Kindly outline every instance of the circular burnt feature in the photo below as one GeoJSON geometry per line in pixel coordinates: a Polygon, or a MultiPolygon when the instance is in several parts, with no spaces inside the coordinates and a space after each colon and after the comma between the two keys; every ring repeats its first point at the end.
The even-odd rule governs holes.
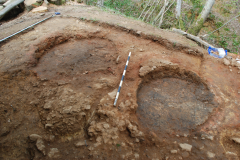
{"type": "Polygon", "coordinates": [[[194,80],[188,79],[181,79],[181,74],[172,78],[168,77],[164,78],[165,77],[155,78],[149,81],[150,75],[140,87],[138,91],[138,103],[137,114],[140,122],[143,126],[153,130],[158,133],[166,133],[173,134],[171,133],[182,134],[187,133],[191,130],[194,130],[199,125],[203,124],[207,120],[209,115],[215,107],[213,100],[214,96],[209,90],[206,85],[200,82],[198,78],[194,80]]]}
{"type": "MultiPolygon", "coordinates": [[[[87,74],[90,72],[100,72],[107,71],[111,73],[111,68],[108,67],[114,64],[117,57],[117,52],[115,44],[108,40],[96,38],[92,38],[94,39],[89,39],[75,40],[54,46],[48,50],[43,53],[37,53],[36,56],[39,60],[37,65],[34,69],[41,78],[54,79],[59,79],[77,77],[81,78],[83,74],[87,74]]],[[[47,43],[55,43],[54,41],[47,43]]]]}

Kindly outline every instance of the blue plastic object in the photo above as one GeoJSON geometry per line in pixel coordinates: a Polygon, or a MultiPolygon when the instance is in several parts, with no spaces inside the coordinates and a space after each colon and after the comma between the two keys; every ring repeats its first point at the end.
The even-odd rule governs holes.
{"type": "Polygon", "coordinates": [[[227,54],[227,49],[226,51],[225,49],[225,53],[221,53],[224,52],[224,50],[221,48],[215,48],[209,47],[208,50],[209,55],[210,55],[216,58],[224,58],[227,54]],[[212,50],[213,52],[217,52],[220,54],[218,55],[217,55],[213,53],[212,54],[212,50]]]}
{"type": "Polygon", "coordinates": [[[60,12],[55,12],[55,15],[60,15],[60,12]]]}

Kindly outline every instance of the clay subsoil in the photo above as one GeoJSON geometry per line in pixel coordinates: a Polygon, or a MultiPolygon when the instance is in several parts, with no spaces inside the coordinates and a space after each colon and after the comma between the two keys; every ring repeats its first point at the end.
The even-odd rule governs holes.
{"type": "Polygon", "coordinates": [[[201,48],[198,44],[170,31],[157,29],[150,25],[90,6],[79,5],[77,6],[49,6],[50,10],[45,15],[29,13],[3,24],[0,30],[0,38],[3,38],[17,31],[54,14],[55,11],[61,12],[61,16],[56,16],[0,44],[0,159],[7,160],[17,159],[19,160],[32,159],[36,160],[49,159],[69,160],[74,159],[104,159],[108,160],[119,159],[163,160],[184,159],[190,160],[205,159],[237,159],[240,155],[240,145],[235,138],[240,138],[239,122],[240,110],[240,67],[236,60],[237,55],[229,54],[225,59],[217,59],[210,57],[205,49],[201,48]],[[117,105],[113,106],[114,101],[129,52],[132,53],[120,94],[117,105]]]}

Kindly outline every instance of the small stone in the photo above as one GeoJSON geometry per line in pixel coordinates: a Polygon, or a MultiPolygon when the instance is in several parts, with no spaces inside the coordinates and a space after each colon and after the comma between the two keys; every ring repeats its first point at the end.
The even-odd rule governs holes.
{"type": "Polygon", "coordinates": [[[37,139],[41,139],[42,137],[40,135],[34,134],[32,134],[29,136],[30,140],[35,141],[37,141],[37,139]]]}
{"type": "Polygon", "coordinates": [[[137,33],[139,36],[142,32],[141,31],[137,31],[137,33]]]}
{"type": "Polygon", "coordinates": [[[108,93],[108,95],[111,99],[115,99],[118,89],[114,89],[112,92],[108,93]]]}
{"type": "Polygon", "coordinates": [[[88,150],[92,151],[94,148],[90,146],[88,149],[88,150]]]}
{"type": "Polygon", "coordinates": [[[199,148],[201,149],[200,150],[204,149],[204,146],[203,146],[199,148]]]}
{"type": "Polygon", "coordinates": [[[207,155],[209,158],[214,158],[215,156],[215,154],[211,152],[210,153],[208,150],[207,155]]]}
{"type": "Polygon", "coordinates": [[[43,155],[47,154],[45,152],[45,146],[43,141],[40,137],[39,139],[37,139],[36,145],[37,149],[43,153],[43,155]]]}
{"type": "Polygon", "coordinates": [[[125,107],[130,107],[131,106],[131,102],[128,100],[126,100],[125,103],[125,107]]]}
{"type": "Polygon", "coordinates": [[[182,157],[185,158],[189,157],[189,153],[185,151],[185,152],[182,153],[182,157]]]}
{"type": "Polygon", "coordinates": [[[91,108],[91,106],[90,105],[86,105],[85,108],[85,110],[90,110],[91,108]]]}
{"type": "Polygon", "coordinates": [[[134,146],[132,142],[131,144],[129,141],[128,145],[129,143],[129,146],[133,147],[134,146]]]}
{"type": "Polygon", "coordinates": [[[45,124],[45,128],[52,128],[54,126],[51,124],[45,124]]]}
{"type": "Polygon", "coordinates": [[[122,147],[125,147],[126,145],[123,141],[121,144],[122,147]]]}
{"type": "Polygon", "coordinates": [[[195,139],[199,139],[197,137],[193,137],[195,139]]]}
{"type": "Polygon", "coordinates": [[[52,158],[58,158],[60,155],[60,153],[58,149],[56,148],[51,148],[49,153],[48,154],[49,157],[52,158]]]}
{"type": "Polygon", "coordinates": [[[138,155],[140,154],[135,153],[134,156],[137,160],[140,156],[138,155]]]}
{"type": "Polygon", "coordinates": [[[230,69],[230,72],[232,72],[232,69],[230,69]]]}
{"type": "Polygon", "coordinates": [[[123,110],[125,109],[125,106],[123,102],[121,102],[119,106],[120,109],[123,110]]]}
{"type": "Polygon", "coordinates": [[[98,142],[94,144],[94,147],[97,147],[102,144],[98,142]]]}
{"type": "Polygon", "coordinates": [[[85,145],[85,142],[84,141],[80,141],[75,144],[76,147],[80,147],[85,145]]]}
{"type": "Polygon", "coordinates": [[[140,52],[143,52],[145,50],[141,49],[140,48],[140,52]]]}
{"type": "Polygon", "coordinates": [[[106,123],[102,125],[104,126],[103,127],[106,129],[110,128],[110,125],[106,123]]]}
{"type": "Polygon", "coordinates": [[[170,152],[173,154],[175,154],[179,151],[176,150],[172,150],[170,152]]]}
{"type": "Polygon", "coordinates": [[[41,12],[47,12],[48,11],[47,7],[41,6],[39,7],[35,8],[31,11],[34,13],[41,12]]]}
{"type": "Polygon", "coordinates": [[[113,138],[112,139],[114,140],[120,138],[116,135],[111,137],[113,138]]]}
{"type": "Polygon", "coordinates": [[[98,136],[96,139],[96,143],[97,142],[101,143],[102,141],[102,137],[98,136]]]}
{"type": "Polygon", "coordinates": [[[72,108],[72,106],[67,106],[69,107],[64,107],[63,109],[63,113],[66,114],[70,113],[72,108]]]}
{"type": "Polygon", "coordinates": [[[130,93],[126,94],[130,97],[133,95],[130,93]]]}
{"type": "Polygon", "coordinates": [[[52,108],[52,101],[47,101],[49,102],[46,102],[43,108],[45,109],[49,109],[52,108]]]}
{"type": "Polygon", "coordinates": [[[184,133],[184,137],[187,137],[189,135],[185,134],[184,133]]]}
{"type": "Polygon", "coordinates": [[[119,60],[121,56],[119,55],[116,60],[116,64],[120,63],[119,62],[119,60]]]}
{"type": "Polygon", "coordinates": [[[230,139],[234,140],[233,141],[239,144],[240,144],[240,138],[235,137],[230,139]]]}
{"type": "Polygon", "coordinates": [[[82,74],[88,74],[88,71],[86,71],[82,74]]]}
{"type": "Polygon", "coordinates": [[[192,147],[193,146],[185,143],[183,144],[179,144],[179,146],[183,149],[181,150],[185,150],[191,152],[192,147]]]}
{"type": "Polygon", "coordinates": [[[139,141],[139,139],[137,137],[135,141],[138,143],[139,141]]]}
{"type": "Polygon", "coordinates": [[[158,67],[154,66],[153,65],[152,70],[154,70],[158,67]]]}
{"type": "Polygon", "coordinates": [[[224,65],[228,66],[229,64],[230,66],[230,61],[225,58],[223,60],[224,65]]]}
{"type": "Polygon", "coordinates": [[[55,139],[55,136],[54,135],[50,135],[49,138],[49,139],[52,143],[55,139]]]}
{"type": "Polygon", "coordinates": [[[148,66],[144,66],[142,67],[141,67],[139,71],[139,74],[142,78],[144,76],[151,71],[153,70],[148,66]]]}
{"type": "Polygon", "coordinates": [[[211,140],[214,140],[214,136],[212,135],[202,134],[201,137],[204,138],[211,140]]]}

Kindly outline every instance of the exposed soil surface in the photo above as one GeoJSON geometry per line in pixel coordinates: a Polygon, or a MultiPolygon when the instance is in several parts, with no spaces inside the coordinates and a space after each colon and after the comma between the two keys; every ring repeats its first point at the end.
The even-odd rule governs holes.
{"type": "MultiPolygon", "coordinates": [[[[46,17],[55,11],[60,11],[63,17],[54,17],[44,22],[25,33],[20,34],[1,44],[0,55],[0,159],[36,159],[128,159],[156,160],[165,159],[218,159],[237,159],[240,154],[239,141],[235,138],[240,138],[239,124],[240,72],[240,67],[233,54],[223,59],[216,59],[209,56],[206,51],[193,42],[181,36],[168,31],[156,29],[141,22],[104,12],[95,7],[77,6],[52,7],[46,17]],[[116,108],[113,104],[129,52],[132,54],[116,108]]],[[[19,29],[44,18],[39,15],[29,13],[21,18],[2,24],[1,38],[17,31],[17,23],[21,19],[19,29]]]]}

